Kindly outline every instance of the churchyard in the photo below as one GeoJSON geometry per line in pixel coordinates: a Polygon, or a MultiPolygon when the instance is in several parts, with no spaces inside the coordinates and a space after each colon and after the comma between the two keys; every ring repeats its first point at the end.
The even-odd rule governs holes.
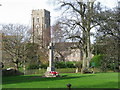
{"type": "Polygon", "coordinates": [[[118,73],[120,72],[114,72],[109,70],[107,71],[101,72],[95,68],[94,69],[95,65],[96,64],[92,65],[91,63],[91,69],[89,69],[89,72],[85,70],[84,73],[79,72],[77,71],[76,73],[77,68],[64,68],[64,71],[61,71],[59,74],[60,69],[56,69],[55,71],[54,61],[53,63],[54,57],[54,55],[53,51],[54,47],[52,43],[50,43],[49,48],[49,64],[47,68],[45,69],[39,69],[33,74],[27,74],[26,70],[22,69],[24,70],[21,71],[25,73],[23,74],[14,69],[9,68],[7,69],[2,69],[7,71],[4,72],[7,72],[6,74],[4,73],[2,79],[2,88],[69,88],[65,85],[71,85],[71,88],[108,88],[117,89],[119,88],[118,81],[118,73]],[[14,74],[12,76],[12,73],[16,73],[14,74]],[[19,72],[20,74],[20,75],[18,74],[19,72]],[[9,76],[4,76],[7,75],[9,76]]]}
{"type": "Polygon", "coordinates": [[[119,88],[120,57],[120,16],[119,18],[120,9],[117,5],[115,9],[108,9],[104,7],[98,2],[95,0],[80,0],[84,2],[79,2],[79,0],[74,0],[70,2],[66,0],[54,0],[58,1],[63,14],[59,16],[59,17],[52,26],[50,25],[51,19],[50,21],[51,14],[50,16],[50,11],[43,9],[39,10],[32,10],[31,27],[25,25],[15,24],[1,24],[0,31],[0,47],[0,63],[0,68],[2,72],[1,78],[2,80],[2,89],[19,88],[21,89],[26,88],[26,89],[30,88],[34,89],[35,88],[68,88],[69,90],[75,88],[104,88],[111,89],[115,90],[119,88]],[[93,36],[94,40],[91,40],[93,36]]]}

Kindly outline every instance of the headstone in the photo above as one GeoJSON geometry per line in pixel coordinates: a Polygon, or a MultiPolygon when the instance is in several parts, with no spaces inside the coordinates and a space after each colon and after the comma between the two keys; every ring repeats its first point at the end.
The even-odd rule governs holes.
{"type": "Polygon", "coordinates": [[[54,53],[53,52],[54,48],[53,43],[50,43],[48,47],[49,51],[49,67],[47,67],[47,71],[55,71],[54,62],[54,53]]]}

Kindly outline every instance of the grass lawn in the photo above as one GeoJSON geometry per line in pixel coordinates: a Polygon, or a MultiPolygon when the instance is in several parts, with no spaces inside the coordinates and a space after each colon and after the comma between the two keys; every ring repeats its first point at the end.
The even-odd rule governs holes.
{"type": "Polygon", "coordinates": [[[118,88],[118,73],[105,73],[89,74],[81,74],[77,73],[79,74],[71,73],[64,73],[59,75],[63,76],[65,77],[60,77],[48,78],[44,78],[39,76],[41,75],[28,75],[18,76],[4,77],[2,78],[3,82],[2,85],[3,83],[2,87],[5,88],[66,88],[66,84],[70,83],[71,84],[72,84],[71,88],[118,88]]]}

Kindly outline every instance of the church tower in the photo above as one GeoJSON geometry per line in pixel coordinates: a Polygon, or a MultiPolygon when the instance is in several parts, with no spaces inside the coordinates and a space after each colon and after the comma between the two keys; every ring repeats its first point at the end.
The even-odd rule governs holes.
{"type": "Polygon", "coordinates": [[[32,35],[31,39],[33,43],[36,43],[40,45],[40,47],[44,47],[48,46],[49,43],[51,39],[50,26],[50,12],[44,9],[39,9],[41,10],[37,9],[39,10],[32,10],[32,35]]]}

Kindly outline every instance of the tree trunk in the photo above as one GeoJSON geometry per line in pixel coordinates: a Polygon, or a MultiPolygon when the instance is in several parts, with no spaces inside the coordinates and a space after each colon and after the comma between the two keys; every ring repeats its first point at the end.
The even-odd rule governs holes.
{"type": "Polygon", "coordinates": [[[81,72],[83,75],[85,68],[86,70],[86,53],[87,52],[83,51],[83,60],[81,72]]]}
{"type": "Polygon", "coordinates": [[[15,56],[13,59],[14,66],[15,64],[15,69],[18,70],[19,66],[19,64],[18,66],[19,62],[17,58],[15,56]]]}
{"type": "Polygon", "coordinates": [[[15,68],[17,71],[19,67],[18,63],[15,63],[15,68]]]}
{"type": "Polygon", "coordinates": [[[89,68],[90,64],[91,56],[90,43],[90,31],[88,29],[87,34],[87,68],[89,68]]]}

